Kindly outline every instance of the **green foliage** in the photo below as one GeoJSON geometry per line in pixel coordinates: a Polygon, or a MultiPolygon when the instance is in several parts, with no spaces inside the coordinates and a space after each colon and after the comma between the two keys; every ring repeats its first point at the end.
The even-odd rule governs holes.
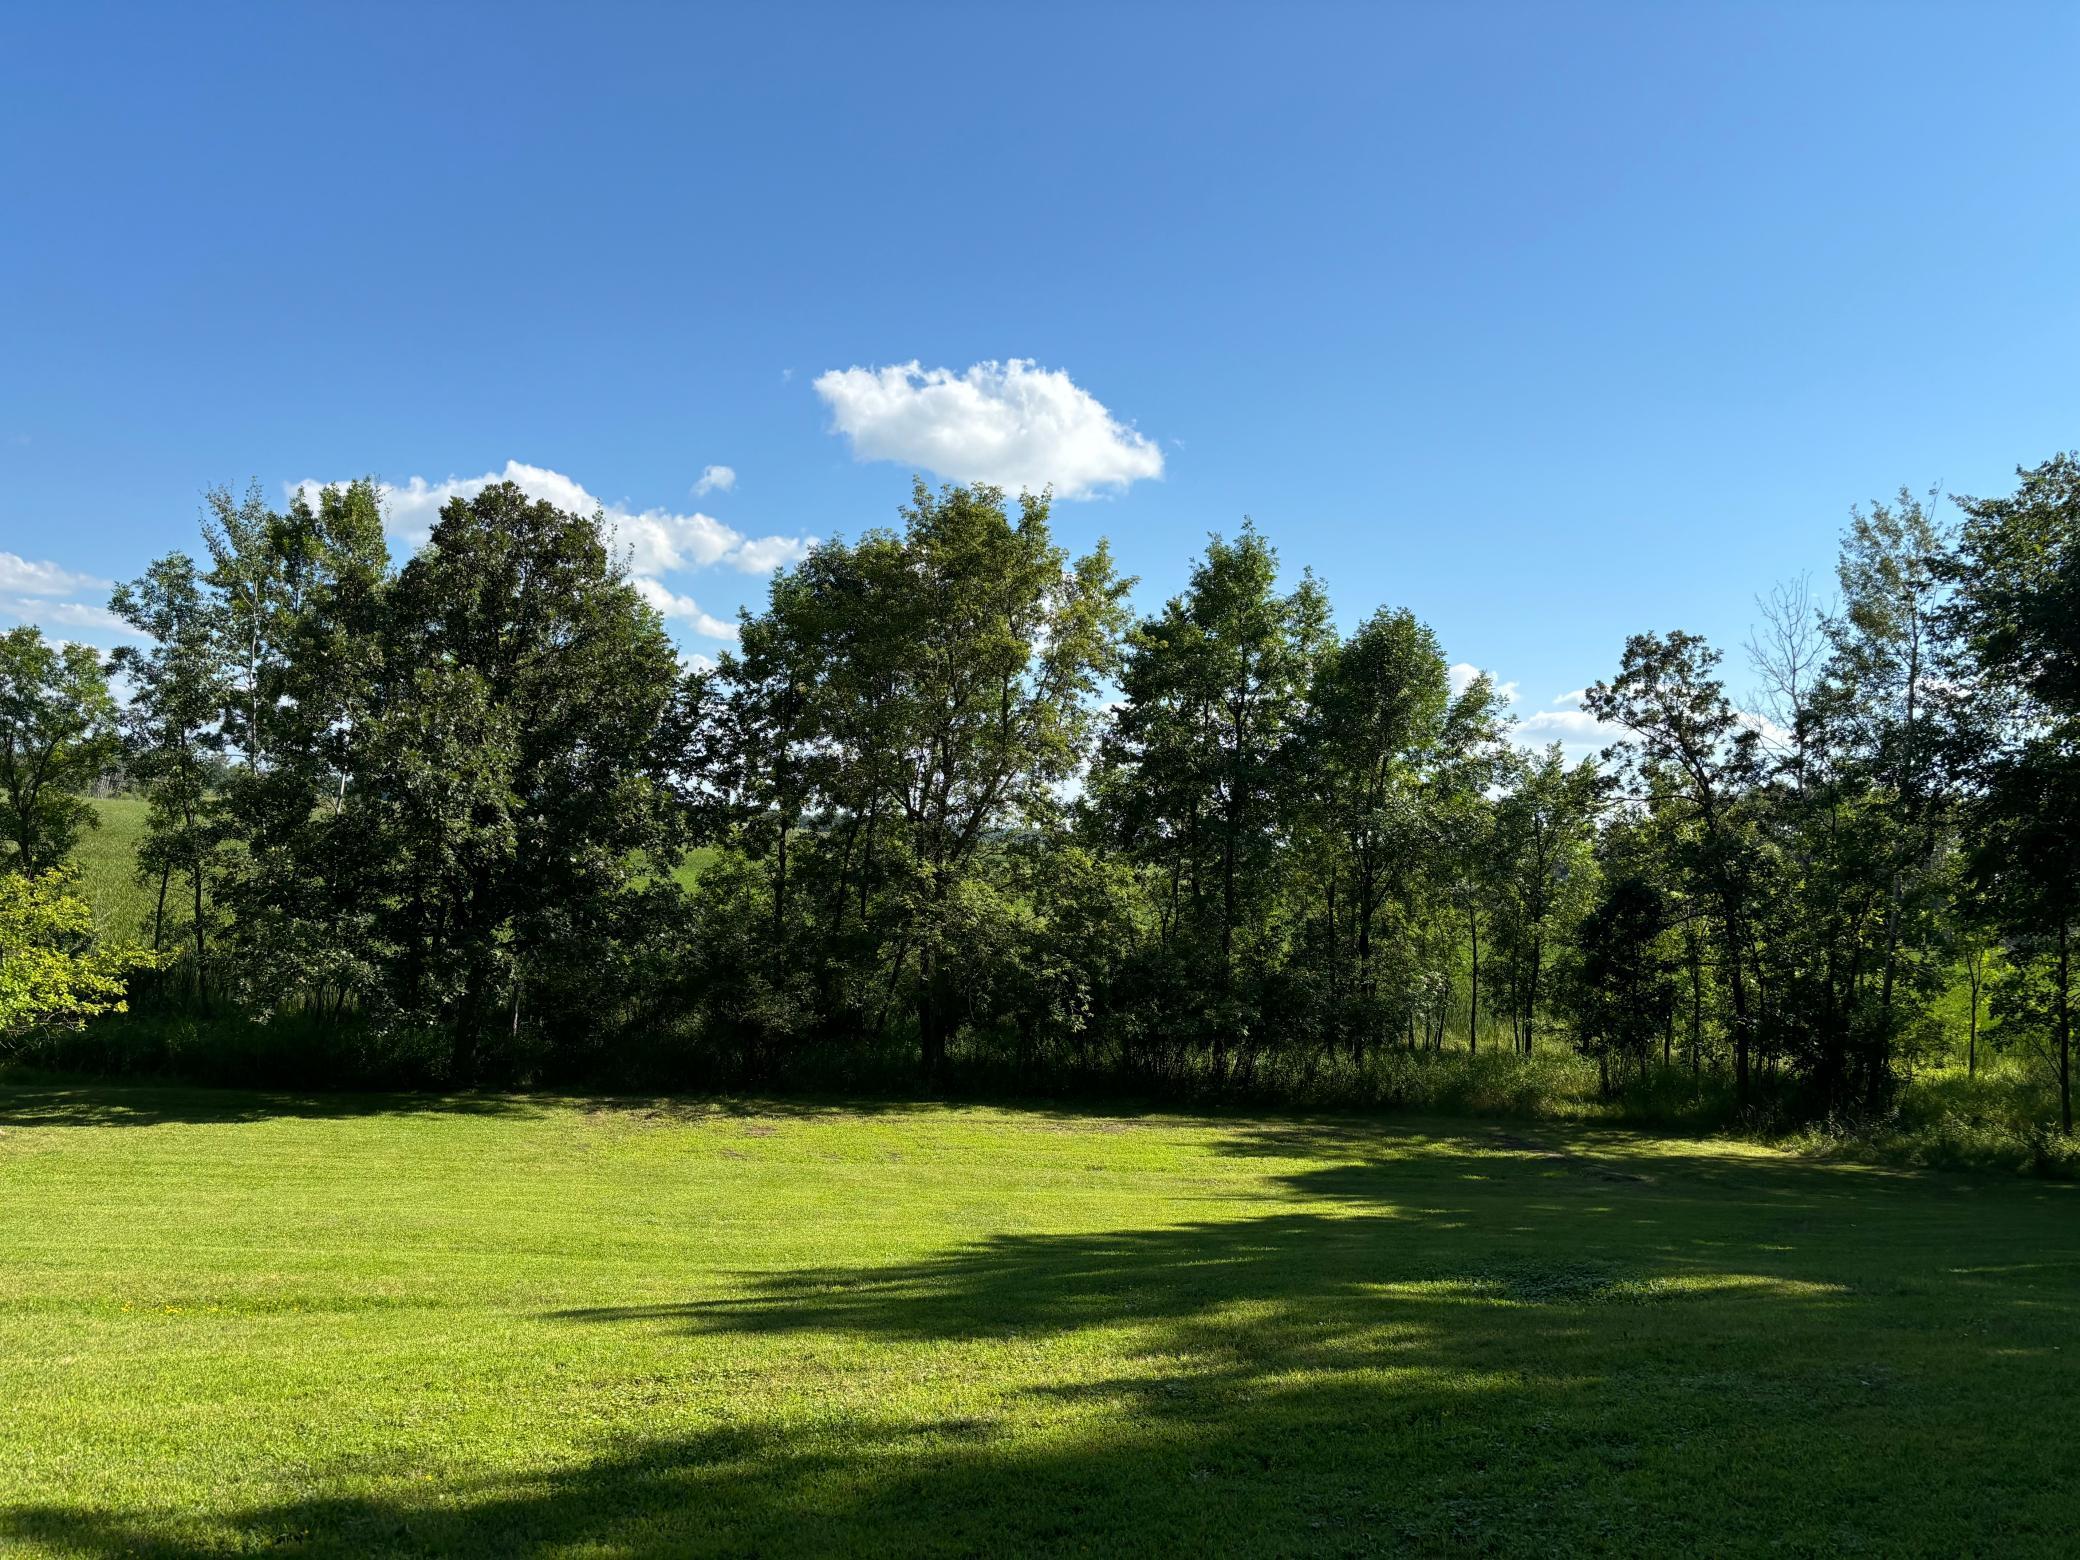
{"type": "Polygon", "coordinates": [[[214,912],[218,886],[232,862],[221,797],[225,778],[220,725],[227,696],[219,643],[225,627],[221,606],[207,594],[192,559],[176,552],[157,562],[137,581],[116,587],[110,609],[151,640],[149,650],[127,645],[114,653],[111,665],[130,681],[130,697],[124,713],[132,778],[142,786],[149,810],[135,868],[140,882],[155,889],[150,926],[153,950],[163,949],[170,938],[191,947],[190,972],[199,990],[207,964],[211,935],[222,923],[214,912]],[[169,897],[177,875],[186,879],[188,894],[173,898],[174,922],[168,925],[169,897]]]}
{"type": "MultiPolygon", "coordinates": [[[[1819,1118],[1854,1136],[1891,1119],[1919,1075],[1992,1057],[2040,1067],[2070,1117],[2072,932],[2080,814],[2074,630],[2080,466],[2060,456],[2002,500],[1965,500],[1957,536],[1913,493],[1852,511],[1838,564],[1839,609],[1817,612],[1802,581],[1771,594],[1753,651],[1763,707],[1729,687],[1719,650],[1686,632],[1635,635],[1584,710],[1629,736],[1594,764],[1516,750],[1487,679],[1454,690],[1442,645],[1413,612],[1379,609],[1341,637],[1314,576],[1282,581],[1276,551],[1253,527],[1210,539],[1181,592],[1137,624],[1104,544],[1074,561],[1053,539],[1047,497],[918,484],[900,527],[827,543],[774,576],[731,653],[688,673],[614,557],[601,517],[564,514],[503,484],[449,505],[424,549],[393,568],[372,484],[342,484],[272,510],[257,494],[212,496],[205,566],[173,553],[112,599],[147,642],[115,657],[131,688],[123,769],[145,798],[134,923],[180,967],[138,989],[154,1008],[259,1059],[256,1023],[325,1057],[445,1054],[442,1081],[598,1078],[1130,1090],[1163,1097],[1389,1099],[1400,1058],[1516,1053],[1532,1073],[1559,1041],[1615,1109],[1673,1090],[1697,1102],[1732,1094],[1751,1125],[1819,1118]]],[[[18,731],[73,729],[55,747],[85,754],[109,714],[98,666],[17,634],[18,731]]],[[[79,760],[47,791],[49,849],[83,816],[79,777],[108,768],[79,760]]]]}
{"type": "Polygon", "coordinates": [[[1023,497],[1014,521],[997,489],[950,487],[936,494],[918,485],[903,533],[871,532],[855,544],[830,543],[774,582],[768,610],[745,621],[739,652],[724,656],[706,695],[713,810],[722,834],[758,866],[765,902],[752,906],[743,874],[717,878],[711,897],[736,901],[766,929],[764,942],[726,933],[733,954],[716,990],[734,1034],[767,1013],[777,1040],[844,1025],[880,1034],[894,1011],[909,1011],[927,1076],[942,1070],[952,1033],[992,1003],[976,984],[1008,954],[996,881],[1005,831],[1053,829],[1094,731],[1096,691],[1115,668],[1125,589],[1104,547],[1073,563],[1051,539],[1046,498],[1023,497]]]}
{"type": "Polygon", "coordinates": [[[2011,498],[1961,500],[1966,519],[1959,547],[1945,567],[1957,590],[1950,622],[1979,678],[1995,735],[1967,761],[1979,787],[1971,809],[1970,871],[2032,977],[2016,992],[2018,1017],[2046,1036],[2059,1090],[2062,1131],[2072,1133],[2073,965],[2076,921],[2080,921],[2080,458],[2065,453],[2021,475],[2021,486],[2011,498]]]}
{"type": "Polygon", "coordinates": [[[1332,642],[1326,599],[1310,575],[1288,593],[1279,594],[1276,553],[1251,527],[1233,541],[1213,536],[1185,591],[1132,631],[1120,677],[1122,699],[1091,785],[1099,826],[1154,885],[1164,971],[1153,995],[1160,1022],[1181,1044],[1208,1047],[1220,1072],[1233,1045],[1247,1068],[1260,1037],[1253,1022],[1294,938],[1288,845],[1302,817],[1293,764],[1314,672],[1332,642]]]}
{"type": "Polygon", "coordinates": [[[1577,929],[1576,961],[1568,995],[1585,1051],[1597,1058],[1607,1082],[1614,1063],[1627,1071],[1640,1072],[1669,1031],[1677,999],[1675,976],[1660,947],[1671,914],[1665,896],[1653,878],[1626,871],[1608,876],[1596,903],[1577,929]]]}
{"type": "Polygon", "coordinates": [[[0,633],[0,873],[36,875],[63,863],[82,833],[97,821],[85,794],[121,757],[114,700],[97,654],[86,645],[48,643],[36,627],[21,627],[0,633]]]}
{"type": "Polygon", "coordinates": [[[0,872],[0,1055],[37,1032],[76,1029],[92,1017],[123,1011],[127,972],[153,964],[151,954],[97,937],[92,909],[79,894],[77,874],[60,868],[37,874],[0,872]]]}

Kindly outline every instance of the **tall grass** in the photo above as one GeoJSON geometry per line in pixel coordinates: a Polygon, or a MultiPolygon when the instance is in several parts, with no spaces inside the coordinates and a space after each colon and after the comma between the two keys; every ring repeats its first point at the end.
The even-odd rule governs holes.
{"type": "Polygon", "coordinates": [[[1820,1157],[1849,1156],[1931,1168],[2008,1168],[2066,1180],[2080,1176],[2080,1141],[2056,1130],[2057,1099],[2051,1083],[2022,1057],[1997,1055],[1981,1062],[1975,1077],[1960,1067],[1924,1071],[1902,1087],[1888,1112],[1865,1119],[1824,1119],[1806,1122],[1782,1134],[1779,1141],[1820,1157]]]}
{"type": "Polygon", "coordinates": [[[100,935],[115,941],[149,942],[156,890],[137,879],[137,855],[144,833],[149,804],[140,797],[125,797],[94,799],[97,826],[84,830],[70,860],[81,872],[83,892],[94,911],[100,935]]]}

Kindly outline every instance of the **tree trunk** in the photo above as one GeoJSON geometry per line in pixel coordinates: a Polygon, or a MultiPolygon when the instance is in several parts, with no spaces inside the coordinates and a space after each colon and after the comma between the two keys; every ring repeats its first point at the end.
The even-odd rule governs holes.
{"type": "Polygon", "coordinates": [[[1741,1104],[1748,1104],[1752,1098],[1749,1012],[1745,973],[1741,956],[1741,941],[1737,914],[1729,910],[1725,926],[1729,957],[1730,991],[1733,1006],[1736,1091],[1737,1098],[1741,1104]]]}
{"type": "Polygon", "coordinates": [[[916,1009],[919,1033],[921,1067],[927,1081],[935,1084],[941,1079],[945,1058],[945,1039],[934,984],[933,962],[929,950],[921,946],[919,953],[919,979],[916,1009]]]}
{"type": "Polygon", "coordinates": [[[1885,949],[1881,978],[1880,1017],[1866,1080],[1866,1103],[1872,1110],[1881,1105],[1889,1088],[1891,1037],[1899,922],[1903,892],[1901,871],[1895,866],[1891,876],[1885,935],[1885,949]]]}
{"type": "Polygon", "coordinates": [[[199,861],[194,864],[191,873],[193,896],[193,934],[195,961],[194,990],[198,1006],[202,1005],[204,998],[204,970],[205,938],[203,880],[202,868],[199,861]]]}
{"type": "Polygon", "coordinates": [[[2070,949],[2070,929],[2062,914],[2058,928],[2058,983],[2056,997],[2056,1016],[2061,1122],[2061,1132],[2069,1137],[2073,1130],[2071,1074],[2070,949]]]}
{"type": "Polygon", "coordinates": [[[1528,1057],[1533,1054],[1535,1043],[1535,1018],[1542,972],[1543,937],[1535,934],[1532,940],[1531,958],[1524,1004],[1524,1023],[1523,1052],[1528,1057]]]}
{"type": "Polygon", "coordinates": [[[1686,937],[1686,951],[1691,981],[1691,1002],[1689,1028],[1689,1045],[1693,1079],[1701,1077],[1701,1024],[1702,1020],[1701,997],[1702,953],[1696,933],[1693,927],[1686,937]]]}
{"type": "Polygon", "coordinates": [[[1478,1023],[1479,951],[1477,911],[1469,909],[1469,921],[1471,944],[1471,972],[1469,994],[1469,1054],[1477,1054],[1478,1023]]]}
{"type": "Polygon", "coordinates": [[[1966,955],[1969,985],[1968,1079],[1976,1079],[1976,1045],[1983,980],[1983,953],[1975,951],[1966,955]]]}

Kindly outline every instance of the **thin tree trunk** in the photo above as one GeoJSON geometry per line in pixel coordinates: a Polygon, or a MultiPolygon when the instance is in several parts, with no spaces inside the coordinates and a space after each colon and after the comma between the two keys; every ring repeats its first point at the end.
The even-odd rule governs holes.
{"type": "Polygon", "coordinates": [[[1535,1044],[1535,1018],[1542,972],[1543,943],[1541,935],[1533,935],[1529,978],[1524,1007],[1525,1015],[1523,1049],[1526,1056],[1532,1055],[1535,1044]]]}
{"type": "Polygon", "coordinates": [[[1469,1054],[1477,1054],[1478,1026],[1479,950],[1477,910],[1469,908],[1469,921],[1471,944],[1471,973],[1469,995],[1469,1054]]]}
{"type": "Polygon", "coordinates": [[[191,870],[193,893],[193,935],[195,958],[194,990],[197,1003],[201,1005],[204,999],[204,977],[205,931],[203,903],[203,873],[199,860],[191,870]]]}
{"type": "Polygon", "coordinates": [[[1730,972],[1730,992],[1733,1006],[1735,1054],[1736,1090],[1738,1100],[1745,1105],[1752,1098],[1749,1013],[1745,974],[1741,956],[1741,942],[1738,917],[1729,912],[1726,927],[1730,972]]]}
{"type": "Polygon", "coordinates": [[[1881,979],[1880,1014],[1878,1029],[1866,1084],[1866,1102],[1874,1109],[1881,1103],[1887,1090],[1891,1063],[1891,1034],[1899,923],[1903,893],[1901,872],[1895,864],[1891,877],[1885,936],[1885,950],[1881,979]]]}
{"type": "Polygon", "coordinates": [[[2056,997],[2056,1015],[2058,1046],[2058,1067],[2062,1134],[2070,1136],[2073,1130],[2073,1116],[2071,1078],[2070,949],[2069,926],[2061,914],[2058,930],[2058,985],[2056,997]]]}
{"type": "Polygon", "coordinates": [[[1983,952],[1975,950],[1967,954],[1967,965],[1970,995],[1968,1041],[1968,1079],[1976,1079],[1976,1045],[1983,980],[1983,952]]]}
{"type": "Polygon", "coordinates": [[[1693,1078],[1701,1077],[1701,1027],[1702,1019],[1701,996],[1702,954],[1694,928],[1686,935],[1686,950],[1691,980],[1691,1000],[1689,1030],[1689,1045],[1693,1078]]]}

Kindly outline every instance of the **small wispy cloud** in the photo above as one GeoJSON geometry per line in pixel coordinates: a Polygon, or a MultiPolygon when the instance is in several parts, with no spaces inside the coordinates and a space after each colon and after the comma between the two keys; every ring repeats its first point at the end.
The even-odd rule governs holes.
{"type": "Polygon", "coordinates": [[[692,597],[673,592],[655,578],[635,575],[632,582],[640,595],[665,619],[685,623],[695,632],[705,637],[720,639],[735,639],[738,634],[738,625],[704,611],[692,597]]]}
{"type": "Polygon", "coordinates": [[[712,492],[728,492],[734,489],[737,479],[737,472],[728,465],[712,464],[705,467],[700,477],[693,486],[694,496],[704,496],[712,492]]]}
{"type": "Polygon", "coordinates": [[[1599,720],[1588,711],[1577,707],[1545,709],[1531,712],[1520,717],[1514,734],[1519,741],[1542,746],[1554,740],[1572,746],[1604,747],[1626,739],[1629,734],[1624,729],[1599,720]]]}
{"type": "Polygon", "coordinates": [[[1448,670],[1449,687],[1455,696],[1464,693],[1480,676],[1490,676],[1497,701],[1505,705],[1514,705],[1520,701],[1521,685],[1517,680],[1502,681],[1471,663],[1461,662],[1450,666],[1448,670]]]}
{"type": "Polygon", "coordinates": [[[54,562],[30,560],[10,551],[0,551],[0,593],[19,596],[45,597],[109,591],[111,582],[64,568],[54,562]]]}
{"type": "Polygon", "coordinates": [[[105,607],[90,602],[42,597],[0,596],[0,616],[25,624],[47,629],[54,626],[88,630],[100,635],[130,638],[144,637],[132,626],[105,607]]]}

